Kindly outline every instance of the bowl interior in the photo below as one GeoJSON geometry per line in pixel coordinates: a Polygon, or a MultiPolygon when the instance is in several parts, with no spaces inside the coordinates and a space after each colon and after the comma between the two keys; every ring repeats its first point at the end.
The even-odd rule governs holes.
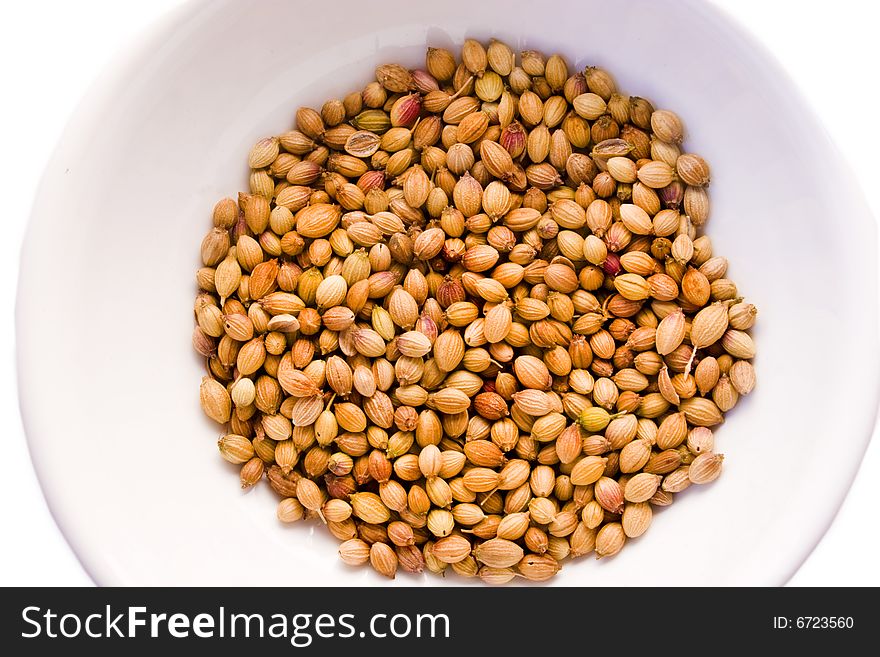
{"type": "MultiPolygon", "coordinates": [[[[335,539],[316,525],[282,526],[274,517],[276,497],[265,486],[245,494],[238,489],[236,469],[217,458],[218,428],[201,416],[196,393],[204,365],[189,348],[198,251],[214,202],[247,187],[246,155],[255,139],[292,128],[294,110],[363,87],[377,64],[392,61],[421,68],[426,44],[453,47],[467,36],[500,38],[515,47],[562,53],[573,67],[600,65],[611,71],[622,90],[678,112],[687,126],[686,148],[704,155],[713,168],[712,217],[707,225],[716,253],[726,256],[739,290],[759,307],[757,388],[717,431],[718,450],[725,453],[725,473],[715,484],[678,495],[674,507],[655,514],[653,529],[612,560],[571,562],[552,584],[777,584],[785,582],[820,538],[848,488],[870,433],[877,396],[877,373],[861,363],[877,363],[873,222],[829,141],[774,63],[720,13],[701,2],[659,3],[642,0],[623,2],[445,2],[442,14],[431,4],[386,0],[379,12],[358,12],[353,4],[222,1],[191,3],[156,27],[132,53],[97,84],[73,120],[45,176],[24,252],[18,311],[22,408],[37,469],[55,516],[86,567],[100,584],[376,584],[379,576],[338,563],[335,539]]],[[[445,582],[435,578],[402,576],[394,586],[445,582]]]]}

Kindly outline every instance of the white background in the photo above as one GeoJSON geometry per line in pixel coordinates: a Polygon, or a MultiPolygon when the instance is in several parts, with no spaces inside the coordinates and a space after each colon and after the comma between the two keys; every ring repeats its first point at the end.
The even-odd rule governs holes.
{"type": "MultiPolygon", "coordinates": [[[[39,176],[70,114],[94,78],[135,35],[180,0],[142,0],[127,2],[108,0],[33,0],[4,4],[4,19],[0,24],[0,189],[4,189],[1,224],[4,234],[4,257],[0,258],[0,284],[4,302],[0,304],[0,415],[4,420],[3,473],[0,477],[0,585],[88,585],[92,584],[55,525],[43,499],[31,465],[18,411],[15,374],[14,305],[19,250],[39,176]]],[[[880,13],[874,3],[855,0],[789,2],[785,0],[742,0],[717,3],[758,37],[774,53],[795,80],[850,163],[854,174],[865,190],[871,190],[874,216],[880,216],[880,195],[876,194],[880,132],[876,128],[880,92],[876,83],[876,68],[880,61],[880,40],[875,30],[880,13]]],[[[789,584],[794,585],[880,585],[880,526],[876,521],[876,501],[880,495],[880,444],[876,434],[852,490],[828,534],[789,584]]],[[[846,217],[831,217],[828,230],[846,231],[846,217]]],[[[858,358],[857,344],[848,353],[858,358]]],[[[817,355],[817,378],[822,356],[817,355]]],[[[879,367],[879,363],[865,363],[865,367],[879,367]]]]}

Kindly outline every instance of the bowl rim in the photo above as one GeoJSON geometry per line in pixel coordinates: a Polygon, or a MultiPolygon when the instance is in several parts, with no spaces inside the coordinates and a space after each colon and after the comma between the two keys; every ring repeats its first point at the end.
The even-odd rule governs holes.
{"type": "MultiPolygon", "coordinates": [[[[31,418],[42,413],[34,394],[23,388],[23,373],[36,358],[34,350],[25,348],[20,338],[36,313],[22,300],[30,278],[39,275],[39,267],[29,255],[27,246],[33,242],[34,227],[48,219],[38,213],[38,203],[50,186],[54,170],[67,144],[77,136],[94,134],[100,127],[100,110],[112,91],[137,71],[139,63],[163,41],[163,36],[176,26],[191,21],[204,11],[220,11],[227,3],[212,3],[208,0],[185,0],[181,4],[166,11],[141,29],[130,43],[120,50],[87,88],[67,121],[42,173],[32,201],[24,237],[19,249],[20,261],[15,304],[16,368],[19,407],[28,451],[46,504],[62,535],[89,577],[99,586],[126,585],[125,577],[108,567],[100,546],[78,531],[76,518],[63,514],[54,501],[61,493],[50,481],[42,463],[41,453],[48,441],[35,435],[31,418]]],[[[876,243],[877,221],[867,203],[864,192],[851,174],[851,168],[799,86],[791,77],[773,52],[717,0],[685,0],[687,7],[750,49],[783,88],[783,92],[796,98],[802,108],[800,120],[812,129],[813,138],[820,138],[823,146],[833,157],[837,188],[846,188],[851,205],[860,209],[865,221],[858,228],[873,238],[868,247],[873,253],[876,267],[876,243]]],[[[794,554],[787,571],[778,573],[777,586],[787,583],[812,553],[833,523],[851,488],[875,429],[880,408],[880,370],[875,370],[862,382],[876,402],[862,417],[863,429],[848,451],[845,465],[838,464],[838,484],[832,511],[810,527],[799,553],[794,554]]],[[[871,343],[860,347],[874,357],[872,362],[880,361],[880,334],[871,343]]],[[[875,320],[877,315],[876,301],[872,301],[875,320]]]]}

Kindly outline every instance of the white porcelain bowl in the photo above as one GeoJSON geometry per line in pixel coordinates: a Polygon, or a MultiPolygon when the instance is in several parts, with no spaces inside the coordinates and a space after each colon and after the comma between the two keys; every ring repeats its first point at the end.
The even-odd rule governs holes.
{"type": "Polygon", "coordinates": [[[673,506],[657,514],[652,529],[613,559],[569,562],[553,585],[775,585],[785,582],[821,538],[846,493],[870,436],[878,395],[875,227],[863,201],[829,139],[774,61],[730,20],[703,2],[511,1],[425,3],[384,0],[365,13],[350,3],[203,1],[188,4],[156,26],[94,86],[70,124],[44,176],[23,254],[18,304],[18,348],[22,411],[36,467],[52,511],[74,550],[98,584],[411,585],[463,582],[458,578],[400,576],[391,584],[366,569],[348,569],[337,560],[336,541],[317,525],[281,526],[275,519],[275,496],[266,486],[245,494],[239,490],[236,470],[217,457],[218,428],[200,415],[197,393],[203,365],[191,350],[193,276],[214,201],[246,187],[246,155],[255,139],[291,129],[295,107],[320,103],[366,84],[377,64],[391,60],[422,67],[426,44],[452,46],[467,36],[501,38],[515,47],[562,53],[576,67],[597,63],[612,72],[622,89],[679,112],[687,126],[686,147],[704,155],[713,166],[711,237],[743,294],[759,306],[757,388],[716,432],[726,471],[716,483],[681,494],[673,506]]]}

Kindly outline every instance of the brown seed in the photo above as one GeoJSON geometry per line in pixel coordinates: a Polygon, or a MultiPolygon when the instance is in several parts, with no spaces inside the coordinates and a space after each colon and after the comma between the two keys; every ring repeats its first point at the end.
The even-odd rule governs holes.
{"type": "Polygon", "coordinates": [[[663,478],[662,489],[667,492],[672,493],[681,492],[690,486],[691,482],[689,478],[689,465],[685,465],[668,474],[663,478]]]}
{"type": "Polygon", "coordinates": [[[379,496],[373,493],[364,492],[352,495],[350,501],[354,515],[368,523],[380,524],[388,521],[390,514],[388,507],[384,504],[379,496]]]}
{"type": "Polygon", "coordinates": [[[252,487],[262,479],[265,469],[264,461],[258,457],[253,457],[242,466],[240,473],[240,482],[243,489],[252,487]]]}
{"type": "Polygon", "coordinates": [[[721,472],[723,459],[723,455],[710,452],[705,452],[697,456],[694,461],[690,464],[688,472],[688,477],[693,484],[703,484],[708,483],[717,479],[721,472]]]}
{"type": "Polygon", "coordinates": [[[583,486],[592,484],[599,480],[604,472],[607,463],[607,459],[599,456],[587,456],[576,462],[569,476],[572,483],[577,486],[583,486]]]}
{"type": "Polygon", "coordinates": [[[709,183],[710,174],[709,167],[705,160],[698,155],[687,153],[679,156],[676,162],[676,171],[683,182],[689,185],[701,187],[709,183]]]}
{"type": "Polygon", "coordinates": [[[690,338],[691,342],[695,347],[700,348],[709,346],[721,339],[728,327],[728,312],[726,306],[719,302],[701,310],[694,318],[691,327],[690,338]]]}
{"type": "Polygon", "coordinates": [[[723,415],[714,402],[705,398],[695,397],[683,400],[679,408],[683,411],[688,422],[696,426],[705,427],[709,427],[723,422],[723,415]]]}
{"type": "Polygon", "coordinates": [[[695,369],[694,374],[695,383],[701,394],[705,395],[714,388],[718,381],[720,374],[720,370],[718,362],[715,358],[710,356],[701,360],[695,369]]]}
{"type": "Polygon", "coordinates": [[[509,414],[506,401],[499,395],[493,392],[485,392],[477,395],[474,399],[474,410],[483,417],[489,420],[497,420],[509,414]]]}
{"type": "Polygon", "coordinates": [[[669,354],[679,347],[684,339],[686,331],[686,326],[684,314],[680,309],[672,312],[662,319],[656,329],[656,350],[661,356],[669,354]]]}
{"type": "Polygon", "coordinates": [[[514,362],[514,371],[518,380],[524,387],[542,390],[548,390],[553,382],[546,365],[539,359],[533,356],[525,355],[517,358],[514,362]]]}
{"type": "Polygon", "coordinates": [[[621,523],[614,522],[606,524],[599,529],[596,539],[595,551],[598,558],[615,555],[621,550],[626,540],[626,535],[621,523]]]}
{"type": "Polygon", "coordinates": [[[516,576],[516,571],[511,568],[492,568],[488,566],[484,566],[480,568],[478,575],[484,583],[494,585],[501,585],[506,584],[513,580],[516,576]]]}
{"type": "Polygon", "coordinates": [[[627,482],[624,491],[624,497],[627,502],[638,503],[647,501],[653,496],[661,482],[661,478],[657,475],[643,472],[635,475],[627,482]]]}
{"type": "MultiPolygon", "coordinates": [[[[529,528],[530,518],[528,512],[514,512],[506,514],[500,521],[496,531],[497,538],[513,541],[522,538],[529,528]]],[[[510,495],[508,495],[508,500],[510,499],[510,495]]],[[[508,511],[506,506],[505,511],[508,511]]]]}
{"type": "Polygon", "coordinates": [[[285,498],[278,505],[276,514],[279,520],[286,523],[295,522],[303,519],[305,512],[304,508],[295,498],[285,498]]]}
{"type": "Polygon", "coordinates": [[[518,571],[522,576],[531,581],[545,581],[551,578],[559,571],[561,567],[557,561],[551,556],[544,554],[526,554],[519,562],[516,567],[518,571]]]}
{"type": "Polygon", "coordinates": [[[497,488],[500,481],[500,475],[493,470],[483,467],[477,467],[466,472],[463,478],[465,487],[469,490],[477,493],[491,491],[497,488]]]}
{"type": "Polygon", "coordinates": [[[522,560],[524,555],[522,547],[512,541],[500,538],[495,538],[477,545],[474,551],[475,558],[480,562],[488,566],[498,568],[507,568],[515,565],[522,560]]]}
{"type": "Polygon", "coordinates": [[[668,110],[656,110],[651,115],[650,122],[651,128],[658,138],[665,142],[676,144],[681,142],[683,137],[683,127],[679,118],[676,114],[668,110]]]}
{"type": "Polygon", "coordinates": [[[397,570],[398,562],[397,557],[394,551],[387,543],[375,542],[370,546],[369,553],[369,559],[372,566],[379,574],[389,578],[394,579],[397,570]]]}
{"type": "Polygon", "coordinates": [[[323,237],[331,233],[337,226],[341,215],[339,207],[332,205],[319,203],[302,209],[296,215],[296,230],[302,237],[311,238],[323,237]]]}
{"type": "Polygon", "coordinates": [[[236,464],[244,464],[254,456],[254,449],[250,440],[243,436],[232,434],[227,434],[218,441],[218,446],[222,457],[229,462],[236,464]]]}
{"type": "Polygon", "coordinates": [[[732,365],[729,373],[730,381],[736,391],[742,395],[747,395],[753,390],[756,383],[756,376],[752,364],[745,360],[739,360],[732,365]]]}
{"type": "Polygon", "coordinates": [[[619,461],[619,467],[622,473],[627,473],[637,472],[644,467],[651,455],[651,445],[648,441],[641,439],[636,439],[626,444],[620,452],[619,461]]]}
{"type": "Polygon", "coordinates": [[[440,539],[434,543],[433,550],[433,556],[441,562],[449,564],[454,564],[462,561],[470,555],[471,551],[471,544],[467,539],[460,535],[451,535],[440,539]]]}
{"type": "Polygon", "coordinates": [[[445,388],[429,395],[426,403],[428,407],[448,415],[452,415],[466,411],[471,406],[471,400],[466,393],[456,388],[445,388]]]}
{"type": "Polygon", "coordinates": [[[663,419],[659,426],[656,438],[656,444],[658,448],[662,450],[674,448],[683,443],[687,435],[687,425],[686,414],[682,412],[670,414],[663,419]]]}
{"type": "Polygon", "coordinates": [[[200,399],[202,408],[206,415],[218,423],[226,423],[229,419],[231,412],[231,399],[226,389],[223,385],[207,376],[202,379],[200,391],[200,399]]]}
{"type": "Polygon", "coordinates": [[[339,554],[342,561],[348,565],[357,566],[365,564],[371,558],[371,547],[361,539],[355,538],[342,542],[339,549],[339,554]]]}
{"type": "Polygon", "coordinates": [[[646,532],[650,525],[653,513],[650,504],[645,501],[640,503],[630,503],[626,505],[623,511],[621,522],[621,526],[626,537],[631,538],[635,538],[640,536],[646,532]]]}
{"type": "Polygon", "coordinates": [[[638,169],[638,180],[649,188],[657,189],[661,189],[667,186],[673,181],[674,173],[671,167],[664,162],[658,161],[652,161],[645,164],[638,169]]]}
{"type": "Polygon", "coordinates": [[[399,565],[404,571],[417,574],[423,572],[426,566],[424,555],[417,545],[407,545],[405,546],[398,546],[394,548],[398,559],[399,565]]]}
{"type": "Polygon", "coordinates": [[[689,431],[687,441],[687,447],[695,456],[705,452],[711,452],[714,448],[714,437],[712,431],[704,427],[695,427],[689,431]]]}
{"type": "Polygon", "coordinates": [[[654,453],[643,468],[646,473],[661,475],[671,472],[681,465],[681,454],[676,450],[672,449],[654,453]]]}
{"type": "Polygon", "coordinates": [[[464,453],[469,461],[477,466],[483,467],[494,468],[502,466],[506,460],[505,456],[499,447],[494,443],[488,440],[474,440],[464,444],[464,453]]]}
{"type": "Polygon", "coordinates": [[[727,353],[735,358],[742,359],[752,359],[756,354],[756,350],[754,342],[750,335],[746,332],[733,329],[728,329],[721,338],[721,344],[727,353]]]}
{"type": "Polygon", "coordinates": [[[612,513],[622,513],[624,502],[623,490],[617,481],[608,477],[602,477],[594,484],[594,493],[596,501],[605,509],[612,513]]]}

